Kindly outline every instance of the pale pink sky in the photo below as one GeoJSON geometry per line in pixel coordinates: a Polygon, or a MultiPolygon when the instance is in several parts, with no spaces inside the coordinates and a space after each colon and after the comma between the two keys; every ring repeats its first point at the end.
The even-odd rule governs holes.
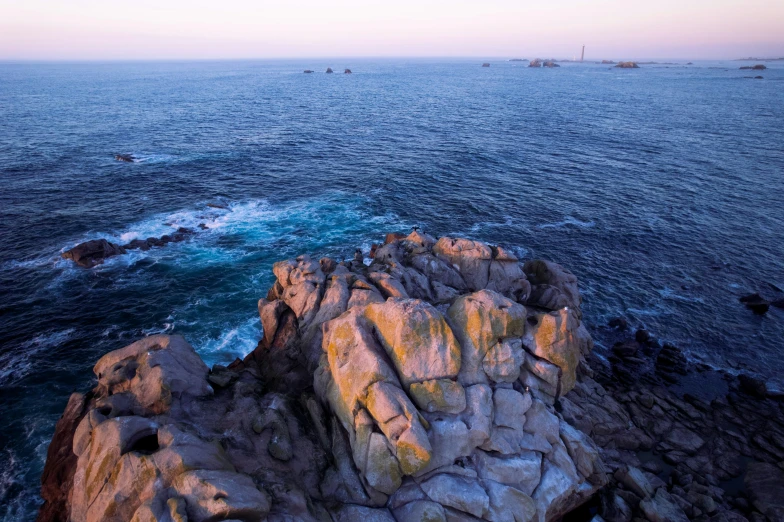
{"type": "Polygon", "coordinates": [[[507,0],[399,0],[382,2],[371,0],[134,0],[0,0],[0,60],[198,59],[358,56],[453,56],[520,57],[551,56],[566,58],[578,55],[581,45],[587,45],[586,59],[700,58],[721,59],[748,56],[784,56],[784,0],[549,0],[545,1],[507,0]]]}

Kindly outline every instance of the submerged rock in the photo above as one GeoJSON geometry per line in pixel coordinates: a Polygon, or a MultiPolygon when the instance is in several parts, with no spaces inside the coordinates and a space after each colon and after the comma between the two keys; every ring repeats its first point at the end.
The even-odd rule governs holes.
{"type": "Polygon", "coordinates": [[[758,293],[755,293],[739,298],[740,302],[745,304],[747,308],[748,308],[758,315],[763,315],[768,312],[770,305],[771,304],[758,293]]]}
{"type": "Polygon", "coordinates": [[[133,155],[129,154],[117,154],[114,156],[115,160],[123,162],[134,162],[137,160],[136,159],[133,155]]]}
{"type": "Polygon", "coordinates": [[[587,435],[568,423],[556,410],[556,401],[576,385],[577,369],[593,346],[582,321],[576,277],[555,263],[539,261],[522,264],[504,248],[462,238],[435,238],[416,230],[406,237],[390,235],[369,264],[300,257],[274,264],[275,283],[258,306],[264,334],[257,348],[242,361],[209,370],[182,337],[152,336],[104,356],[93,368],[99,383],[88,395],[76,397],[59,425],[46,472],[46,500],[40,520],[213,520],[418,520],[555,521],[587,500],[608,481],[598,451],[587,435]]]}

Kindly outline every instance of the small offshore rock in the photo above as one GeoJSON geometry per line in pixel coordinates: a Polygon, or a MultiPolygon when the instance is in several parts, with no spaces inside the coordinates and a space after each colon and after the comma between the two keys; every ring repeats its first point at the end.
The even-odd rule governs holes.
{"type": "Polygon", "coordinates": [[[651,337],[650,333],[646,330],[644,329],[640,329],[636,331],[635,336],[635,340],[639,343],[644,343],[648,342],[651,338],[651,337]]]}
{"type": "Polygon", "coordinates": [[[552,60],[548,60],[543,63],[543,67],[553,68],[558,67],[560,67],[560,65],[556,63],[552,60]]]}
{"type": "Polygon", "coordinates": [[[739,299],[740,302],[745,304],[747,308],[751,309],[755,313],[759,315],[764,315],[769,310],[770,304],[767,300],[762,297],[759,293],[754,293],[749,295],[744,296],[739,299]]]}
{"type": "Polygon", "coordinates": [[[303,71],[305,72],[303,73],[309,74],[315,72],[312,70],[307,69],[303,71]]]}
{"type": "Polygon", "coordinates": [[[625,330],[628,326],[628,321],[623,317],[617,317],[610,320],[608,324],[609,327],[614,328],[620,330],[625,330]]]}
{"type": "Polygon", "coordinates": [[[327,74],[332,74],[333,72],[333,71],[329,66],[326,71],[327,74]]]}
{"type": "Polygon", "coordinates": [[[628,61],[626,62],[620,62],[614,67],[618,68],[639,68],[639,66],[636,62],[628,61]]]}
{"type": "Polygon", "coordinates": [[[133,155],[129,154],[117,154],[114,156],[115,160],[123,162],[128,162],[132,163],[136,161],[135,157],[133,155]]]}
{"type": "Polygon", "coordinates": [[[483,62],[482,67],[490,67],[490,63],[484,63],[483,62]]]}
{"type": "Polygon", "coordinates": [[[530,62],[528,67],[542,67],[542,62],[540,59],[536,58],[530,62]]]}
{"type": "Polygon", "coordinates": [[[747,374],[740,374],[738,378],[741,390],[755,397],[761,398],[765,398],[767,394],[767,387],[765,381],[747,374]]]}
{"type": "Polygon", "coordinates": [[[352,71],[348,68],[344,70],[344,74],[352,74],[352,71]]]}
{"type": "Polygon", "coordinates": [[[81,266],[89,268],[101,263],[106,259],[113,256],[125,254],[126,250],[121,246],[110,242],[104,239],[92,240],[80,244],[62,253],[61,257],[65,259],[69,259],[81,266]]]}

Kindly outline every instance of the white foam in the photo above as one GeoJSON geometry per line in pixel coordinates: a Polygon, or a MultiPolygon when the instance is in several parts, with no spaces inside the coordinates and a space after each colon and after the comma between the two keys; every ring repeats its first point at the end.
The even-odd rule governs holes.
{"type": "Polygon", "coordinates": [[[11,382],[17,381],[30,373],[32,369],[32,363],[31,358],[36,354],[63,343],[69,339],[75,331],[74,327],[60,331],[55,331],[39,335],[23,343],[17,348],[6,353],[0,354],[0,384],[5,385],[11,382]]]}
{"type": "Polygon", "coordinates": [[[534,228],[541,229],[552,229],[550,228],[558,229],[570,227],[587,228],[591,228],[595,226],[595,222],[591,220],[592,221],[582,221],[578,219],[571,216],[567,216],[564,220],[554,223],[547,223],[538,225],[534,228]]]}
{"type": "Polygon", "coordinates": [[[255,349],[262,335],[262,330],[259,318],[255,315],[240,322],[227,326],[216,338],[206,337],[195,340],[194,346],[209,365],[220,360],[232,359],[236,357],[242,358],[255,349]]]}

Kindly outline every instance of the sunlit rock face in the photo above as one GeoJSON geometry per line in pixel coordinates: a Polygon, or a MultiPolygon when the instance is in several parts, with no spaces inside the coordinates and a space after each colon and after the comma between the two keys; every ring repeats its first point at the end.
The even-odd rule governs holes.
{"type": "Polygon", "coordinates": [[[593,344],[582,323],[576,277],[555,263],[540,261],[521,263],[505,249],[466,239],[435,238],[416,231],[406,237],[390,235],[369,264],[303,257],[274,264],[275,283],[258,307],[265,334],[257,349],[242,361],[209,370],[181,337],[153,336],[106,355],[95,367],[99,385],[90,394],[74,398],[54,440],[70,441],[76,460],[60,470],[74,480],[64,507],[70,520],[200,521],[225,520],[429,520],[554,521],[589,498],[607,481],[596,448],[588,437],[564,421],[553,405],[574,386],[576,370],[593,344]]]}

